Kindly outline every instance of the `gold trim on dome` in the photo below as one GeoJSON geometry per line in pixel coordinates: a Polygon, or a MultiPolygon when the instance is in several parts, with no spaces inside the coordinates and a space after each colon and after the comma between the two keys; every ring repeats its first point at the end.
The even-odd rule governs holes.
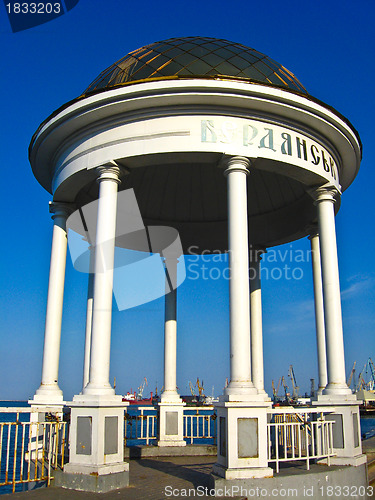
{"type": "Polygon", "coordinates": [[[299,95],[306,96],[304,92],[273,83],[261,82],[256,80],[222,75],[212,76],[208,75],[200,76],[185,76],[173,75],[171,76],[155,77],[142,79],[120,83],[107,87],[83,93],[77,99],[85,98],[91,95],[116,89],[137,84],[157,81],[178,80],[210,80],[225,81],[227,80],[259,85],[264,86],[278,88],[289,91],[299,95]]]}

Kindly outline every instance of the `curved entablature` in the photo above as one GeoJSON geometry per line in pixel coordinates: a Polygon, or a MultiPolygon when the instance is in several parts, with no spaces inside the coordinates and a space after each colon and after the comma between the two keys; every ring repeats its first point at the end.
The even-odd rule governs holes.
{"type": "Polygon", "coordinates": [[[313,100],[309,95],[273,86],[229,80],[213,80],[193,78],[151,81],[123,86],[92,94],[66,105],[44,122],[34,136],[30,148],[30,160],[36,179],[59,201],[73,202],[79,207],[97,198],[96,167],[115,161],[122,171],[121,189],[133,188],[146,225],[170,225],[179,231],[185,253],[194,244],[201,250],[227,250],[227,194],[222,162],[223,157],[240,156],[250,159],[250,175],[248,181],[249,238],[253,245],[268,247],[298,239],[308,234],[309,228],[316,220],[316,210],[309,192],[315,186],[332,185],[338,193],[344,191],[356,177],[361,158],[361,146],[358,135],[349,122],[329,107],[313,100]]]}
{"type": "Polygon", "coordinates": [[[47,190],[54,192],[69,173],[85,167],[91,168],[103,161],[125,158],[132,164],[136,156],[142,164],[145,155],[183,152],[214,152],[266,158],[316,173],[328,181],[335,180],[345,190],[353,180],[359,167],[361,153],[360,144],[353,129],[328,109],[301,96],[292,96],[288,92],[235,82],[205,82],[204,87],[200,81],[151,82],[131,87],[113,90],[74,103],[44,125],[35,138],[30,153],[30,160],[36,177],[47,190]],[[336,179],[326,174],[334,168],[336,179]],[[90,160],[86,164],[83,158],[90,154],[90,160]],[[44,167],[50,165],[49,171],[44,167]]]}

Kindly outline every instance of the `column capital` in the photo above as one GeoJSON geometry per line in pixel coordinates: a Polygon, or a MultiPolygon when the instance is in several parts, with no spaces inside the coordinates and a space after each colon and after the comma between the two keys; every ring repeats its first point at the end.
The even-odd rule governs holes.
{"type": "Polygon", "coordinates": [[[250,159],[242,156],[229,156],[231,157],[226,157],[221,161],[226,168],[224,172],[226,176],[230,173],[234,171],[239,171],[249,175],[249,168],[251,164],[250,159]]]}
{"type": "Polygon", "coordinates": [[[327,185],[329,186],[322,186],[309,190],[309,192],[310,196],[314,199],[314,203],[315,205],[323,201],[331,201],[332,203],[336,203],[337,197],[341,194],[337,188],[331,185],[327,185]]]}
{"type": "Polygon", "coordinates": [[[98,174],[97,181],[97,182],[101,182],[103,180],[111,180],[120,184],[121,182],[120,178],[119,178],[121,171],[120,167],[118,166],[116,162],[112,161],[112,162],[96,167],[96,170],[98,174]]]}
{"type": "Polygon", "coordinates": [[[52,219],[55,219],[57,217],[65,217],[66,220],[75,209],[75,205],[71,203],[61,202],[50,201],[49,204],[49,212],[54,215],[52,215],[52,219]]]}

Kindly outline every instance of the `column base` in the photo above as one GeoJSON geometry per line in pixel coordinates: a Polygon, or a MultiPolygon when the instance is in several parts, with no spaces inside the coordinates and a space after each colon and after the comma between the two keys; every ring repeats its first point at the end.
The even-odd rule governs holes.
{"type": "Polygon", "coordinates": [[[272,403],[264,400],[262,395],[257,395],[257,399],[252,401],[228,401],[228,394],[222,399],[227,399],[216,404],[217,414],[217,450],[217,461],[213,470],[215,474],[226,479],[247,479],[273,476],[273,470],[268,467],[267,448],[267,415],[272,403]]]}
{"type": "Polygon", "coordinates": [[[127,402],[122,402],[122,395],[108,394],[91,394],[81,393],[73,396],[73,401],[69,403],[69,406],[95,406],[93,407],[102,406],[127,406],[130,404],[127,402]]]}
{"type": "Polygon", "coordinates": [[[122,402],[121,396],[115,396],[109,397],[89,395],[76,395],[68,405],[71,409],[71,415],[69,457],[68,472],[88,475],[93,474],[97,476],[125,470],[124,457],[124,411],[127,404],[122,402]]]}
{"type": "Polygon", "coordinates": [[[64,466],[64,471],[56,471],[53,485],[67,489],[97,493],[104,493],[129,486],[129,463],[116,463],[109,465],[104,465],[98,466],[69,463],[64,466]]]}
{"type": "Polygon", "coordinates": [[[172,392],[168,393],[164,391],[161,395],[159,404],[175,404],[179,405],[180,404],[184,404],[180,396],[177,392],[172,392]]]}
{"type": "Polygon", "coordinates": [[[177,446],[179,447],[186,446],[186,443],[183,438],[184,438],[183,427],[184,429],[183,409],[186,404],[178,396],[178,400],[174,402],[167,402],[162,400],[158,405],[159,407],[159,435],[158,446],[162,447],[169,446],[167,447],[177,446]]]}
{"type": "Polygon", "coordinates": [[[325,416],[326,420],[333,421],[333,449],[336,456],[331,458],[330,463],[340,465],[359,465],[363,462],[357,464],[357,462],[362,460],[362,447],[360,429],[360,423],[359,404],[354,394],[340,396],[338,395],[330,396],[332,395],[323,394],[317,396],[316,400],[311,402],[313,406],[318,406],[324,410],[333,412],[325,416]]]}
{"type": "Polygon", "coordinates": [[[345,397],[347,396],[350,400],[352,396],[356,397],[352,394],[352,391],[346,385],[344,386],[338,387],[337,385],[333,384],[329,384],[323,389],[322,394],[323,396],[334,397],[345,397]]]}
{"type": "Polygon", "coordinates": [[[359,404],[355,394],[351,393],[347,394],[327,394],[323,391],[322,395],[318,393],[312,404],[322,405],[326,404],[335,406],[333,405],[340,404],[338,405],[347,404],[359,404]]]}
{"type": "Polygon", "coordinates": [[[216,475],[227,480],[247,479],[264,478],[273,478],[273,469],[269,467],[256,467],[248,469],[228,469],[223,466],[218,464],[214,464],[212,472],[216,475]]]}
{"type": "Polygon", "coordinates": [[[114,397],[116,397],[115,391],[112,386],[108,384],[109,385],[104,387],[102,386],[98,386],[91,383],[88,383],[82,390],[81,394],[88,397],[88,398],[92,398],[99,397],[110,399],[114,397]]]}
{"type": "Polygon", "coordinates": [[[271,398],[265,393],[260,393],[257,392],[249,394],[247,393],[242,394],[234,393],[236,394],[229,393],[225,393],[219,397],[219,404],[227,402],[232,403],[248,403],[253,402],[255,406],[261,405],[261,407],[263,403],[270,403],[266,406],[272,406],[271,398]]]}
{"type": "Polygon", "coordinates": [[[63,397],[63,393],[60,388],[56,385],[46,385],[42,384],[37,390],[33,398],[28,401],[29,404],[39,406],[39,405],[46,406],[64,406],[65,402],[63,397]]]}
{"type": "Polygon", "coordinates": [[[233,401],[250,401],[254,399],[254,397],[256,401],[260,395],[254,385],[250,382],[245,384],[237,382],[233,382],[231,381],[228,386],[224,390],[224,394],[219,399],[223,397],[228,401],[232,400],[233,401]]]}

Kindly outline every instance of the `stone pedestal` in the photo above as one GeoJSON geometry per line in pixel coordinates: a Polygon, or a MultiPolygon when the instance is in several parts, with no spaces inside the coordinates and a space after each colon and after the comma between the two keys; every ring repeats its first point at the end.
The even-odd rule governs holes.
{"type": "Polygon", "coordinates": [[[96,397],[89,397],[84,395],[74,396],[73,401],[69,403],[71,410],[70,441],[69,463],[64,466],[64,471],[67,475],[64,486],[68,488],[71,483],[71,488],[89,491],[103,492],[128,486],[129,482],[129,465],[124,462],[124,409],[128,403],[123,403],[121,396],[112,396],[112,398],[96,397]],[[82,477],[73,476],[73,481],[70,475],[81,475],[82,477]]]}
{"type": "Polygon", "coordinates": [[[247,401],[230,401],[230,397],[226,396],[227,401],[221,401],[215,405],[217,409],[217,437],[218,449],[217,462],[213,468],[213,473],[228,480],[273,477],[273,469],[268,467],[267,454],[267,412],[272,403],[264,401],[263,397],[259,395],[259,400],[247,401]]]}
{"type": "MultiPolygon", "coordinates": [[[[35,460],[36,457],[42,459],[44,452],[46,427],[42,424],[48,421],[46,417],[47,413],[53,415],[58,421],[63,422],[63,408],[65,404],[64,401],[53,403],[47,403],[44,399],[37,395],[31,400],[27,401],[31,406],[32,411],[30,414],[30,424],[31,422],[29,441],[27,447],[27,459],[35,460]],[[41,399],[40,403],[36,402],[41,399]]],[[[50,428],[51,434],[55,435],[56,430],[54,428],[50,428]]]]}
{"type": "MultiPolygon", "coordinates": [[[[349,465],[358,466],[366,463],[366,456],[362,453],[359,406],[354,394],[344,397],[324,395],[319,395],[316,400],[312,404],[321,407],[327,406],[327,412],[334,407],[335,411],[324,418],[334,422],[333,429],[333,445],[335,456],[330,458],[330,464],[335,465],[349,465]]],[[[327,459],[323,459],[318,463],[327,463],[327,459]]]]}
{"type": "Polygon", "coordinates": [[[183,411],[185,404],[178,396],[175,401],[161,401],[159,404],[159,435],[158,446],[162,447],[167,446],[177,446],[179,447],[186,446],[186,441],[184,441],[183,424],[183,411]]]}
{"type": "MultiPolygon", "coordinates": [[[[30,417],[32,422],[33,415],[51,413],[59,415],[62,417],[63,409],[67,402],[58,399],[49,401],[37,395],[36,394],[32,400],[28,400],[28,404],[31,405],[33,412],[39,412],[37,413],[31,413],[30,417]]],[[[35,418],[34,421],[38,421],[35,418]]]]}

